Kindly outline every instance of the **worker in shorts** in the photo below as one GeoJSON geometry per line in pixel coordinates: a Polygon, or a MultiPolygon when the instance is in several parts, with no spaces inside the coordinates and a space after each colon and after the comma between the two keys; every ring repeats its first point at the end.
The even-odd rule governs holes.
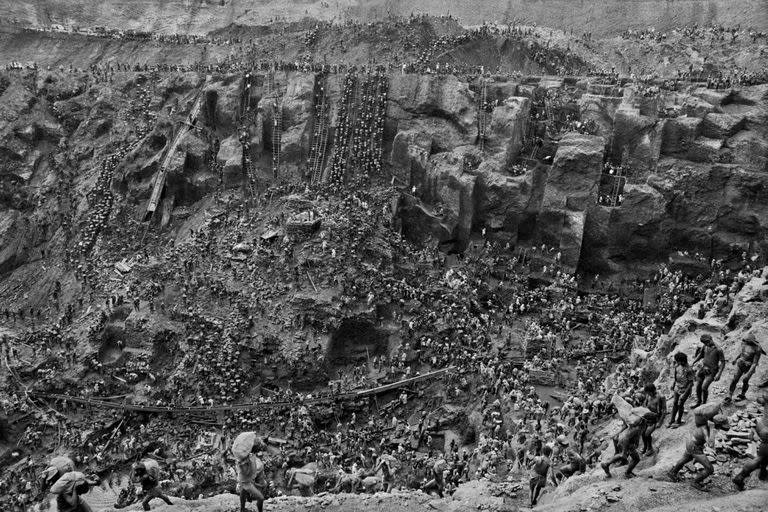
{"type": "Polygon", "coordinates": [[[138,462],[134,467],[134,474],[141,484],[144,496],[142,500],[142,504],[143,510],[150,511],[150,500],[157,498],[162,499],[166,504],[171,505],[171,500],[161,491],[159,484],[159,474],[156,468],[148,468],[145,462],[138,462]]]}
{"type": "Polygon", "coordinates": [[[258,512],[263,512],[264,493],[261,491],[267,487],[267,482],[264,473],[264,465],[260,459],[256,456],[255,452],[260,450],[262,446],[261,443],[255,443],[251,454],[244,459],[238,461],[237,471],[238,475],[238,484],[240,499],[240,512],[245,512],[246,508],[246,502],[251,501],[256,501],[258,512]]]}
{"type": "Polygon", "coordinates": [[[741,393],[736,398],[737,401],[746,400],[746,393],[749,388],[749,381],[754,374],[759,364],[762,353],[762,349],[758,343],[754,334],[750,332],[745,337],[742,343],[740,354],[732,364],[736,366],[737,370],[729,386],[729,393],[725,400],[726,403],[730,403],[734,392],[739,382],[743,377],[741,393]]]}
{"type": "Polygon", "coordinates": [[[697,351],[691,366],[695,366],[698,361],[702,361],[702,364],[697,373],[696,394],[696,402],[692,409],[694,409],[707,402],[709,388],[712,382],[720,381],[726,362],[724,354],[721,348],[715,344],[711,335],[707,334],[703,334],[700,338],[702,345],[697,351]]]}
{"type": "Polygon", "coordinates": [[[645,397],[644,406],[656,415],[658,421],[654,422],[648,422],[642,436],[643,444],[643,455],[653,455],[654,451],[652,444],[652,435],[654,431],[662,426],[667,412],[666,403],[666,398],[660,395],[657,391],[656,387],[653,383],[649,383],[644,388],[645,397]]]}
{"type": "Polygon", "coordinates": [[[535,457],[533,460],[531,477],[529,481],[531,507],[536,505],[539,497],[546,485],[547,477],[551,464],[550,457],[552,453],[552,448],[546,444],[542,449],[541,455],[535,457]]]}

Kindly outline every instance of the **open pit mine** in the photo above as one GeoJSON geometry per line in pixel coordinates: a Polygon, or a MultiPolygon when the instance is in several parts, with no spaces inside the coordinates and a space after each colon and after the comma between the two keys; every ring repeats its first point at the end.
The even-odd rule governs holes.
{"type": "Polygon", "coordinates": [[[768,503],[768,5],[754,0],[436,1],[0,0],[0,511],[325,512],[493,511],[600,512],[766,511],[768,503]]]}

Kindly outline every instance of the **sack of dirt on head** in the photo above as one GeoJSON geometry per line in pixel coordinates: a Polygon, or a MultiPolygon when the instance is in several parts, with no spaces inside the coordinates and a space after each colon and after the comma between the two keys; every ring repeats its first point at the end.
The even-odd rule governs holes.
{"type": "Polygon", "coordinates": [[[630,416],[630,422],[628,422],[628,426],[635,426],[644,420],[649,423],[653,423],[657,421],[658,417],[656,413],[645,407],[635,407],[631,409],[630,416]]]}
{"type": "Polygon", "coordinates": [[[618,394],[614,394],[611,400],[611,404],[616,408],[618,416],[627,424],[629,425],[632,420],[632,405],[619,395],[618,394]]]}
{"type": "Polygon", "coordinates": [[[721,403],[707,403],[700,406],[693,410],[693,414],[696,419],[710,421],[721,412],[721,403]]]}
{"type": "Polygon", "coordinates": [[[51,494],[72,494],[75,487],[88,482],[87,481],[86,477],[83,473],[75,471],[65,473],[65,474],[54,483],[50,490],[51,494]]]}

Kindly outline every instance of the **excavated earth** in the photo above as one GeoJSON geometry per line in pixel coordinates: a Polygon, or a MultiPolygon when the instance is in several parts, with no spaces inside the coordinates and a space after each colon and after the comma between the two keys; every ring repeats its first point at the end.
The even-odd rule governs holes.
{"type": "MultiPolygon", "coordinates": [[[[119,308],[101,325],[97,315],[102,300],[132,284],[156,280],[165,284],[164,301],[179,303],[183,292],[152,258],[193,241],[192,233],[230,219],[213,195],[238,196],[248,184],[241,141],[247,141],[258,187],[270,186],[275,88],[283,95],[281,173],[286,181],[305,183],[315,121],[314,94],[321,81],[331,106],[329,126],[337,127],[344,75],[321,77],[305,72],[277,72],[272,83],[259,71],[246,102],[256,113],[252,122],[239,133],[244,73],[218,73],[117,71],[109,81],[92,82],[78,68],[117,62],[148,65],[221,61],[238,52],[228,44],[172,45],[25,32],[3,25],[0,60],[40,63],[40,69],[4,72],[0,78],[0,201],[0,308],[39,308],[49,322],[58,316],[48,301],[58,280],[64,303],[85,299],[68,333],[79,340],[103,327],[102,346],[77,345],[76,352],[108,365],[128,353],[146,352],[153,358],[154,372],[181,365],[177,347],[155,343],[157,333],[183,333],[183,322],[142,311],[119,308]],[[93,259],[104,277],[104,295],[90,298],[63,261],[72,241],[57,218],[61,211],[73,224],[74,240],[83,240],[103,159],[125,145],[131,148],[112,176],[112,190],[117,198],[93,259]],[[200,96],[203,100],[199,122],[213,135],[210,139],[191,131],[170,158],[161,209],[149,225],[141,223],[163,157],[185,115],[200,96]],[[115,264],[135,264],[133,275],[115,274],[115,264]],[[73,182],[64,183],[55,176],[58,169],[73,170],[73,182]],[[74,202],[65,205],[55,195],[61,187],[74,202]],[[128,340],[125,351],[114,342],[119,336],[128,340]]],[[[545,244],[560,251],[565,268],[580,274],[638,275],[664,262],[695,275],[704,265],[693,254],[731,258],[768,252],[768,85],[716,91],[693,85],[648,99],[637,86],[606,85],[598,79],[539,76],[546,71],[524,49],[514,48],[493,58],[520,73],[489,78],[486,93],[494,102],[483,152],[477,148],[479,82],[450,75],[388,73],[389,95],[383,139],[383,165],[401,183],[409,183],[383,211],[406,239],[456,253],[466,251],[483,231],[496,240],[522,246],[545,244]],[[541,128],[530,113],[546,94],[568,97],[565,107],[596,126],[593,134],[567,133],[534,164],[523,153],[525,135],[541,128]],[[630,169],[620,209],[598,204],[604,161],[621,157],[630,169]],[[676,116],[657,116],[670,108],[676,116]]],[[[729,478],[736,466],[719,464],[708,495],[661,477],[683,451],[685,431],[664,429],[658,432],[659,456],[643,460],[636,480],[607,480],[599,469],[570,479],[555,490],[548,488],[537,511],[763,511],[768,501],[768,484],[752,482],[747,492],[734,494],[729,478]]],[[[109,0],[90,11],[74,2],[0,2],[18,21],[109,26],[115,20],[153,31],[203,33],[213,30],[244,30],[229,25],[278,16],[332,18],[322,3],[261,2],[247,9],[242,1],[194,2],[181,18],[179,2],[120,2],[109,0]],[[138,25],[152,11],[156,19],[138,25]]],[[[367,336],[371,350],[378,350],[396,335],[371,329],[374,313],[341,311],[342,302],[331,278],[310,285],[320,291],[311,299],[294,289],[275,291],[280,328],[252,327],[253,340],[279,339],[281,357],[295,362],[304,347],[316,342],[333,356],[332,345],[367,336]],[[336,330],[336,339],[327,330],[306,340],[285,335],[308,306],[336,330]]],[[[441,499],[418,492],[281,497],[265,503],[269,511],[518,510],[527,499],[525,485],[479,481],[462,485],[451,498],[441,499]]],[[[678,320],[646,361],[660,375],[658,385],[669,386],[668,362],[677,349],[689,352],[702,332],[713,335],[732,360],[748,322],[762,338],[768,335],[768,275],[765,270],[740,292],[728,317],[696,318],[696,304],[678,320]]],[[[606,48],[623,46],[609,63],[624,69],[627,63],[654,59],[636,54],[632,43],[609,39],[580,50],[584,63],[597,62],[606,48]]],[[[287,60],[306,53],[299,30],[288,35],[269,34],[253,56],[264,59],[282,47],[287,60]]],[[[168,506],[153,504],[153,511],[236,511],[236,496],[225,495],[168,506]]],[[[248,236],[282,237],[271,220],[290,213],[290,206],[267,203],[248,236]]],[[[767,57],[746,43],[735,51],[714,58],[724,66],[748,61],[757,69],[767,57]]],[[[455,48],[440,57],[443,62],[472,62],[496,43],[455,48]]],[[[726,21],[758,5],[744,0],[730,10],[713,1],[709,19],[726,21]]],[[[304,369],[298,385],[309,390],[333,377],[317,366],[304,369]]],[[[230,308],[201,287],[198,293],[209,314],[225,318],[230,308]]],[[[376,232],[368,247],[382,263],[392,258],[385,241],[391,232],[376,232]]],[[[90,495],[96,510],[112,510],[114,491],[98,488],[90,495]]],[[[623,13],[643,12],[650,20],[654,2],[609,2],[613,7],[632,4],[623,13]]],[[[361,64],[388,43],[382,40],[346,57],[361,64]]],[[[563,2],[518,3],[543,17],[563,2]]],[[[721,381],[712,386],[712,396],[721,399],[734,370],[729,365],[721,381]]],[[[220,243],[228,259],[235,258],[237,241],[230,231],[220,243]]],[[[330,216],[341,205],[319,198],[315,205],[330,216]]],[[[343,53],[330,34],[318,49],[343,53]]],[[[365,2],[341,3],[333,9],[373,9],[365,2]]],[[[72,367],[63,378],[93,377],[85,369],[72,367]]],[[[457,29],[444,20],[433,25],[433,35],[457,29]]],[[[768,379],[768,365],[762,364],[753,381],[768,379]]],[[[559,31],[557,45],[578,44],[559,31]]],[[[278,381],[285,369],[262,369],[278,381]]],[[[240,284],[224,275],[225,288],[238,289],[240,284]]],[[[605,435],[618,430],[618,420],[603,427],[605,435]]],[[[36,356],[29,346],[21,349],[22,360],[36,356]]],[[[148,400],[140,385],[135,388],[137,400],[148,400]]],[[[0,382],[7,384],[13,378],[3,370],[0,382]]],[[[392,2],[392,9],[407,10],[405,3],[392,2]]],[[[2,334],[15,335],[14,327],[2,327],[2,334]]],[[[345,235],[350,226],[332,226],[345,235]]],[[[270,270],[285,279],[286,269],[270,270]]],[[[683,50],[673,58],[684,63],[683,50]]]]}

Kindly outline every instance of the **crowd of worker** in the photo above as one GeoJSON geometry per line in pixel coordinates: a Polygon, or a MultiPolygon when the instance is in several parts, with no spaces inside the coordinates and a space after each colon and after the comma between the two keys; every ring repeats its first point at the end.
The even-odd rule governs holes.
{"type": "MultiPolygon", "coordinates": [[[[600,294],[563,296],[560,289],[529,290],[522,285],[531,265],[507,266],[502,254],[486,270],[502,267],[519,295],[510,301],[510,312],[494,311],[495,301],[492,294],[484,305],[477,288],[483,288],[483,269],[441,270],[438,258],[430,259],[436,271],[417,287],[390,278],[376,281],[372,272],[370,289],[362,276],[344,289],[362,299],[377,290],[386,290],[386,298],[397,304],[435,304],[405,322],[401,347],[387,358],[377,358],[361,372],[382,372],[393,380],[447,365],[458,369],[446,382],[446,400],[464,402],[476,393],[483,396],[479,406],[485,420],[471,451],[454,442],[444,454],[433,443],[439,417],[424,414],[419,424],[409,426],[404,417],[409,396],[401,396],[385,416],[366,405],[335,426],[319,429],[316,397],[287,390],[260,399],[261,404],[280,403],[279,407],[235,413],[224,427],[229,437],[242,430],[263,429],[276,432],[291,444],[278,455],[284,463],[264,470],[273,490],[281,479],[289,460],[304,462],[321,461],[351,474],[370,474],[383,456],[391,453],[400,474],[420,477],[409,480],[393,479],[393,484],[447,492],[467,479],[506,477],[509,473],[540,466],[542,456],[550,459],[552,484],[597,464],[605,445],[590,435],[590,429],[614,412],[609,397],[619,394],[635,405],[643,405],[656,396],[639,370],[624,363],[614,368],[598,353],[606,351],[612,358],[631,347],[649,349],[665,327],[694,299],[687,294],[702,293],[703,282],[664,269],[640,287],[655,285],[664,291],[653,315],[630,298],[600,294]],[[570,351],[563,361],[579,357],[567,399],[556,408],[532,386],[530,371],[541,368],[562,369],[563,364],[545,350],[521,366],[500,356],[507,351],[510,339],[498,340],[506,314],[514,324],[516,317],[538,317],[539,336],[550,337],[570,351]],[[571,340],[589,340],[589,347],[581,352],[571,351],[571,340]],[[606,311],[625,311],[618,317],[605,315],[606,311]],[[436,482],[433,473],[438,463],[442,469],[436,482]],[[482,304],[488,312],[473,311],[482,304]],[[504,350],[493,346],[502,341],[504,350]]],[[[93,425],[102,439],[79,445],[71,429],[64,430],[63,440],[81,471],[103,473],[105,463],[113,463],[160,449],[172,454],[177,461],[195,456],[192,445],[204,430],[188,425],[183,432],[165,419],[147,423],[127,421],[118,441],[110,445],[114,425],[121,416],[114,412],[93,425]]],[[[197,348],[186,353],[193,361],[181,364],[180,373],[193,370],[200,386],[200,404],[231,403],[243,390],[236,345],[217,342],[247,329],[243,315],[232,313],[226,327],[190,318],[193,332],[210,332],[214,335],[194,335],[186,342],[197,348]]],[[[208,489],[228,486],[226,457],[200,469],[174,464],[165,469],[169,487],[180,495],[196,479],[211,478],[208,489]]],[[[8,480],[12,494],[11,506],[31,503],[45,489],[35,477],[41,467],[14,470],[8,480]]],[[[706,404],[708,380],[718,379],[722,361],[709,338],[703,339],[697,401],[706,404]]],[[[687,396],[695,384],[694,373],[675,370],[675,393],[671,423],[679,423],[687,396]]],[[[708,289],[725,286],[733,293],[753,274],[746,268],[737,274],[715,267],[708,289]]],[[[742,375],[748,373],[757,359],[755,350],[743,351],[742,375]]],[[[41,435],[31,433],[22,440],[22,447],[33,450],[41,435]]],[[[704,290],[704,305],[719,311],[711,292],[704,290]]],[[[531,255],[531,261],[552,251],[543,247],[531,255]]],[[[428,262],[431,256],[415,252],[410,257],[428,262]]],[[[53,403],[56,410],[67,411],[69,406],[63,401],[53,403]]],[[[187,393],[180,393],[169,403],[182,403],[187,393]]],[[[627,458],[634,454],[632,447],[619,454],[627,458]]],[[[547,474],[536,484],[549,485],[547,474]]],[[[645,453],[654,452],[648,438],[645,453]]],[[[557,267],[557,257],[548,266],[557,267]]],[[[331,406],[334,398],[324,397],[331,406]]]]}
{"type": "MultiPolygon", "coordinates": [[[[554,482],[597,464],[605,447],[589,433],[598,422],[614,413],[610,398],[617,393],[636,405],[644,402],[650,391],[636,398],[647,382],[639,367],[611,365],[633,349],[653,350],[657,339],[690,304],[698,300],[721,316],[731,298],[753,274],[746,259],[742,271],[732,272],[714,261],[711,277],[694,279],[664,268],[649,282],[635,282],[635,297],[611,292],[578,294],[574,280],[563,271],[558,252],[548,247],[536,248],[521,259],[490,240],[483,263],[445,268],[439,253],[412,248],[394,235],[392,260],[419,262],[419,267],[399,277],[362,264],[370,255],[369,245],[385,220],[384,197],[362,193],[349,196],[335,211],[318,212],[338,226],[310,246],[327,264],[313,270],[317,284],[339,286],[344,315],[360,304],[388,304],[401,324],[402,340],[398,349],[354,370],[356,383],[399,380],[449,366],[457,370],[445,380],[445,401],[464,403],[476,397],[484,420],[473,441],[455,442],[445,456],[436,441],[440,416],[427,414],[416,428],[405,421],[414,404],[407,393],[398,397],[385,413],[377,412],[368,401],[350,409],[335,401],[333,389],[308,394],[287,389],[263,395],[258,401],[265,407],[230,414],[223,429],[230,436],[245,429],[268,429],[288,442],[281,452],[282,464],[269,464],[265,475],[275,489],[284,484],[287,465],[327,460],[330,466],[351,474],[369,475],[390,452],[399,469],[392,473],[391,484],[447,492],[468,478],[496,478],[532,466],[542,468],[541,460],[551,450],[554,482]],[[569,394],[558,407],[532,387],[540,371],[558,373],[569,394]],[[507,326],[530,321],[527,345],[538,347],[522,365],[503,356],[515,348],[507,326]],[[659,288],[659,299],[653,309],[643,308],[636,295],[646,287],[659,288]],[[546,287],[529,287],[528,276],[536,272],[553,283],[546,287]],[[578,361],[570,378],[561,374],[568,360],[578,361]],[[320,413],[325,408],[342,412],[338,420],[320,413]],[[491,274],[500,280],[496,287],[489,284],[491,274]],[[353,277],[346,274],[349,268],[359,269],[353,277]]],[[[167,407],[209,407],[236,402],[253,383],[241,367],[243,336],[263,322],[282,324],[290,315],[279,300],[286,282],[299,289],[304,278],[287,266],[267,263],[286,256],[290,243],[254,248],[259,256],[251,267],[234,267],[221,257],[225,250],[242,241],[243,208],[231,204],[225,215],[210,222],[168,253],[164,273],[156,281],[181,283],[180,300],[164,313],[189,326],[185,352],[163,386],[155,385],[148,365],[136,372],[147,405],[167,407]],[[199,307],[201,286],[231,310],[226,320],[216,320],[199,307]],[[217,280],[229,274],[254,286],[239,290],[217,280]],[[262,263],[272,270],[270,285],[261,275],[262,263]]],[[[77,429],[64,424],[64,441],[79,469],[102,474],[108,466],[118,471],[121,461],[162,448],[179,461],[194,455],[192,444],[206,428],[189,425],[183,435],[175,435],[167,418],[141,422],[113,412],[94,425],[96,434],[83,446],[70,437],[77,429]]],[[[12,490],[6,503],[18,510],[40,498],[44,488],[29,477],[44,461],[35,461],[28,471],[14,470],[7,484],[12,490]]],[[[173,466],[166,485],[180,495],[190,485],[204,495],[228,486],[225,470],[204,487],[190,475],[190,467],[173,466]]],[[[104,376],[69,392],[81,396],[100,396],[122,391],[113,375],[129,381],[128,373],[114,374],[93,359],[93,369],[104,376]]],[[[154,296],[162,305],[162,285],[143,289],[130,285],[122,295],[108,301],[107,308],[132,307],[138,312],[154,296]]],[[[35,332],[24,343],[64,351],[74,342],[55,331],[44,340],[35,332]]],[[[48,427],[26,433],[21,446],[32,452],[51,431],[48,427]]],[[[684,388],[671,407],[676,424],[685,405],[684,388]]],[[[332,326],[309,316],[296,321],[322,331],[332,326]]],[[[316,362],[322,353],[308,339],[305,357],[316,362]]],[[[62,400],[53,403],[54,410],[73,413],[72,404],[62,400]]],[[[29,405],[18,392],[7,410],[29,405]]],[[[39,387],[54,385],[56,379],[40,379],[39,387]]],[[[700,401],[705,403],[707,380],[703,380],[700,401]]],[[[269,340],[261,339],[263,359],[269,340]]],[[[692,377],[685,377],[680,386],[692,384],[692,377]]],[[[633,459],[632,449],[621,453],[633,459]]],[[[265,363],[277,364],[280,356],[265,363]]]]}
{"type": "MultiPolygon", "coordinates": [[[[449,266],[439,251],[414,247],[389,228],[392,189],[378,194],[365,182],[349,187],[349,162],[365,176],[379,173],[388,88],[384,67],[370,67],[361,75],[347,67],[328,187],[305,194],[304,201],[317,200],[317,216],[330,226],[302,247],[283,232],[285,213],[269,213],[272,202],[302,191],[302,187],[267,192],[258,200],[265,209],[251,214],[246,203],[234,201],[186,235],[138,256],[138,261],[160,263],[117,287],[104,273],[114,262],[109,254],[93,254],[93,248],[108,226],[113,207],[112,177],[131,147],[127,145],[102,162],[77,247],[67,258],[79,283],[105,300],[87,336],[96,345],[110,314],[130,314],[137,324],[148,312],[184,326],[184,336],[160,333],[155,341],[167,354],[134,356],[119,339],[116,347],[125,357],[121,367],[103,363],[100,355],[79,356],[73,336],[64,332],[86,305],[65,303],[57,326],[32,330],[19,341],[3,337],[2,354],[7,364],[29,346],[33,357],[50,361],[35,368],[37,383],[29,390],[14,378],[1,396],[5,415],[32,413],[37,421],[20,436],[17,461],[0,483],[0,506],[12,512],[27,510],[53,490],[61,510],[86,510],[88,488],[98,484],[94,473],[105,486],[134,459],[151,456],[171,462],[156,469],[150,462],[134,465],[132,473],[143,488],[144,509],[154,497],[170,502],[164,491],[195,497],[239,486],[260,501],[287,485],[287,469],[315,462],[332,473],[380,478],[381,485],[418,488],[444,495],[469,479],[519,477],[531,469],[532,506],[545,486],[599,465],[610,441],[595,436],[597,424],[616,413],[613,396],[654,413],[631,423],[614,439],[616,456],[601,465],[609,477],[611,464],[626,462],[628,477],[639,460],[638,444],[642,439],[645,456],[653,453],[653,430],[663,427],[666,414],[660,393],[628,355],[634,350],[653,351],[660,337],[689,306],[701,300],[703,315],[724,317],[735,294],[756,272],[752,261],[744,258],[737,272],[714,260],[708,275],[692,278],[663,266],[650,280],[632,283],[630,294],[596,286],[586,294],[566,269],[559,251],[543,245],[520,256],[483,234],[482,258],[449,266]],[[401,338],[397,348],[337,369],[345,383],[301,392],[290,386],[269,388],[245,370],[244,362],[283,379],[312,381],[322,375],[325,353],[318,339],[363,309],[371,322],[396,322],[401,338]],[[425,410],[414,423],[407,419],[424,406],[418,390],[408,389],[383,408],[368,398],[349,402],[347,388],[394,382],[449,367],[441,397],[448,404],[476,403],[482,420],[465,438],[441,444],[441,413],[425,410]],[[249,468],[228,453],[230,439],[243,430],[266,431],[283,440],[278,453],[249,468]],[[97,412],[91,406],[59,398],[45,402],[34,393],[57,391],[88,399],[130,393],[136,405],[167,409],[169,414],[97,412]],[[262,384],[252,409],[228,411],[224,423],[181,421],[170,415],[179,407],[201,411],[238,403],[262,384]],[[287,303],[316,286],[339,290],[333,313],[298,310],[287,303]],[[68,465],[52,466],[39,453],[54,434],[71,458],[68,465]],[[564,390],[556,401],[536,390],[544,373],[564,390]],[[63,383],[55,376],[81,364],[89,369],[89,379],[63,383]],[[225,435],[218,448],[199,447],[199,438],[214,428],[225,435]],[[296,336],[294,352],[284,353],[269,332],[296,336]],[[648,288],[659,292],[650,309],[637,298],[648,288]],[[250,240],[249,235],[259,223],[275,236],[250,240]],[[519,323],[527,326],[523,345],[510,329],[519,323]],[[86,415],[90,433],[83,438],[82,425],[67,418],[86,415]],[[255,255],[240,263],[231,256],[241,250],[255,255]],[[173,361],[173,370],[161,376],[163,357],[173,361]],[[337,203],[328,202],[325,193],[343,195],[337,203]],[[523,361],[506,357],[522,351],[523,361]],[[205,452],[203,462],[189,462],[205,452]],[[532,276],[546,284],[531,285],[532,276]]],[[[689,364],[685,353],[676,354],[670,427],[678,427],[685,412],[708,403],[708,387],[723,373],[724,357],[712,339],[703,336],[701,349],[689,364]],[[686,406],[695,385],[697,404],[686,406]]],[[[742,401],[760,357],[754,338],[746,337],[729,392],[742,401]]],[[[696,423],[689,457],[702,462],[701,441],[711,417],[696,423]]],[[[485,26],[463,37],[517,36],[520,29],[485,26]]],[[[40,314],[4,310],[6,321],[33,322],[40,314]]],[[[567,55],[547,65],[564,74],[570,66],[567,55]]],[[[578,130],[578,120],[566,117],[558,130],[578,130]]],[[[59,309],[61,285],[54,288],[51,304],[59,309]]],[[[748,466],[734,482],[741,488],[751,471],[748,466]]],[[[698,486],[711,474],[707,465],[695,481],[698,486]]],[[[761,464],[766,464],[765,437],[761,437],[761,464]]],[[[326,490],[341,480],[324,479],[326,490]]]]}

